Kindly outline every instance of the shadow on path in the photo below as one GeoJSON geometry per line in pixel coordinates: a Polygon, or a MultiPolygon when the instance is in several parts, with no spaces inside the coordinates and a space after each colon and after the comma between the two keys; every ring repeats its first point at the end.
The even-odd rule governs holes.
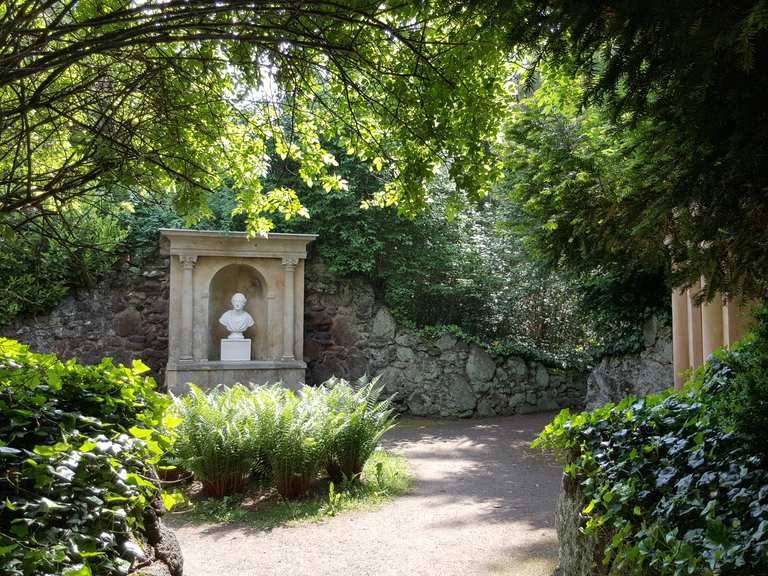
{"type": "Polygon", "coordinates": [[[186,576],[304,575],[318,576],[346,574],[367,575],[483,575],[550,576],[556,564],[557,544],[554,526],[554,510],[562,468],[543,454],[530,448],[530,442],[551,418],[552,413],[491,419],[441,422],[408,420],[385,437],[384,448],[405,454],[416,480],[412,491],[377,510],[347,513],[315,524],[275,528],[267,532],[241,525],[183,524],[175,526],[185,554],[186,576]]]}

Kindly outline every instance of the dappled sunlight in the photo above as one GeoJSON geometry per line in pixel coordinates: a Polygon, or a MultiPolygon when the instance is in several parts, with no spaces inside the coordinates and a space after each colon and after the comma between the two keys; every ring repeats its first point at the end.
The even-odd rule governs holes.
{"type": "Polygon", "coordinates": [[[506,576],[539,576],[552,574],[557,566],[558,545],[556,537],[551,534],[531,544],[507,547],[497,556],[493,557],[487,564],[488,573],[493,575],[506,576]]]}
{"type": "Polygon", "coordinates": [[[404,455],[415,479],[411,490],[373,511],[360,510],[321,520],[317,523],[274,527],[265,531],[244,525],[182,524],[176,528],[190,566],[189,576],[207,576],[214,573],[196,567],[217,565],[217,572],[257,570],[261,574],[304,573],[320,574],[367,573],[373,566],[380,575],[400,575],[405,565],[411,574],[551,576],[557,560],[557,539],[554,527],[554,506],[559,488],[560,467],[528,447],[538,431],[548,422],[549,414],[492,419],[485,421],[446,421],[439,425],[398,427],[387,434],[383,441],[384,449],[404,455]],[[214,556],[202,556],[201,549],[214,556]]]}

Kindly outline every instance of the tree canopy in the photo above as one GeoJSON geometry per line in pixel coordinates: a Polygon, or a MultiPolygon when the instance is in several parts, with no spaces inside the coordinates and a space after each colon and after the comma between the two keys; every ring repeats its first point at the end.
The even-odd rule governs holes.
{"type": "Polygon", "coordinates": [[[212,216],[208,201],[215,190],[233,190],[235,212],[246,218],[249,232],[262,233],[284,219],[308,215],[295,186],[268,177],[275,158],[296,167],[298,181],[310,189],[341,192],[349,185],[341,168],[347,156],[366,163],[375,182],[363,203],[393,206],[410,215],[438,202],[448,215],[485,196],[504,173],[501,191],[523,207],[512,211],[547,264],[625,282],[659,280],[671,260],[673,285],[685,285],[707,276],[707,290],[764,294],[767,281],[766,218],[768,119],[762,100],[768,86],[768,9],[758,0],[701,4],[693,1],[520,2],[433,0],[418,2],[355,0],[257,3],[243,0],[9,0],[0,5],[0,233],[50,238],[77,261],[81,245],[104,234],[78,234],[79,227],[108,231],[112,225],[105,213],[155,192],[174,200],[176,212],[194,220],[212,216]],[[444,167],[453,181],[447,197],[436,198],[428,185],[444,167]]]}
{"type": "Polygon", "coordinates": [[[387,167],[395,174],[373,201],[413,211],[427,203],[426,186],[439,164],[446,163],[457,186],[456,205],[463,194],[480,198],[500,171],[490,150],[504,106],[506,64],[503,29],[491,25],[489,13],[449,1],[419,3],[357,0],[297,2],[229,0],[9,0],[0,6],[0,213],[13,215],[4,219],[6,229],[20,229],[29,221],[61,215],[62,207],[86,203],[91,193],[123,194],[152,191],[174,194],[180,209],[190,215],[206,214],[206,194],[221,184],[224,176],[238,193],[238,210],[248,214],[249,230],[262,233],[272,226],[265,214],[276,211],[288,217],[304,213],[294,190],[286,188],[264,189],[261,182],[268,169],[267,145],[274,146],[279,156],[299,161],[302,181],[331,191],[346,186],[334,169],[338,162],[322,142],[337,141],[347,153],[370,163],[375,171],[387,167]]]}
{"type": "MultiPolygon", "coordinates": [[[[766,234],[768,183],[768,115],[764,104],[768,86],[768,8],[762,0],[726,2],[609,0],[602,2],[568,1],[499,3],[500,18],[510,23],[509,41],[529,62],[529,83],[534,83],[542,63],[557,69],[564,80],[583,86],[581,104],[605,110],[617,131],[622,154],[614,159],[626,171],[611,203],[609,225],[614,243],[645,246],[649,237],[663,236],[676,266],[674,284],[694,283],[702,274],[708,278],[709,295],[718,290],[764,294],[768,256],[766,234]]],[[[585,205],[592,205],[596,199],[584,194],[585,205]]]]}

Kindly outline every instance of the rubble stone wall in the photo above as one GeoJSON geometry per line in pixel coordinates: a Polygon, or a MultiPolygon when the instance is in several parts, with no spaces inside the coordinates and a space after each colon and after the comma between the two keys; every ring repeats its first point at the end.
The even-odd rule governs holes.
{"type": "MultiPolygon", "coordinates": [[[[304,359],[307,363],[307,383],[317,384],[334,375],[349,379],[367,375],[380,375],[388,393],[395,394],[398,410],[416,415],[450,417],[488,416],[549,410],[582,405],[586,392],[587,374],[577,371],[566,371],[517,357],[495,358],[481,347],[463,342],[448,334],[433,340],[410,328],[400,326],[388,309],[377,302],[373,288],[361,280],[340,280],[329,272],[321,261],[314,259],[308,262],[306,275],[304,359]]],[[[34,351],[54,353],[64,358],[73,357],[84,363],[95,363],[108,356],[119,362],[128,363],[135,358],[143,360],[161,383],[167,359],[168,260],[161,260],[140,270],[126,264],[95,288],[69,297],[49,314],[24,319],[0,329],[0,334],[29,344],[34,351]]]]}

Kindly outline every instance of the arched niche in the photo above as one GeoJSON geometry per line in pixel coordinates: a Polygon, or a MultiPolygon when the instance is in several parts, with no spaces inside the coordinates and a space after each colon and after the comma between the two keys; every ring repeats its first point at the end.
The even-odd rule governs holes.
{"type": "Polygon", "coordinates": [[[211,279],[209,289],[209,317],[210,337],[208,349],[208,360],[220,361],[220,341],[229,335],[228,331],[219,323],[219,319],[223,313],[231,308],[230,300],[233,294],[240,292],[246,296],[247,300],[245,309],[253,317],[255,324],[245,332],[245,337],[251,339],[251,360],[260,360],[268,358],[268,345],[266,336],[267,324],[266,296],[267,288],[264,278],[254,266],[237,263],[225,266],[216,272],[211,279]]]}

